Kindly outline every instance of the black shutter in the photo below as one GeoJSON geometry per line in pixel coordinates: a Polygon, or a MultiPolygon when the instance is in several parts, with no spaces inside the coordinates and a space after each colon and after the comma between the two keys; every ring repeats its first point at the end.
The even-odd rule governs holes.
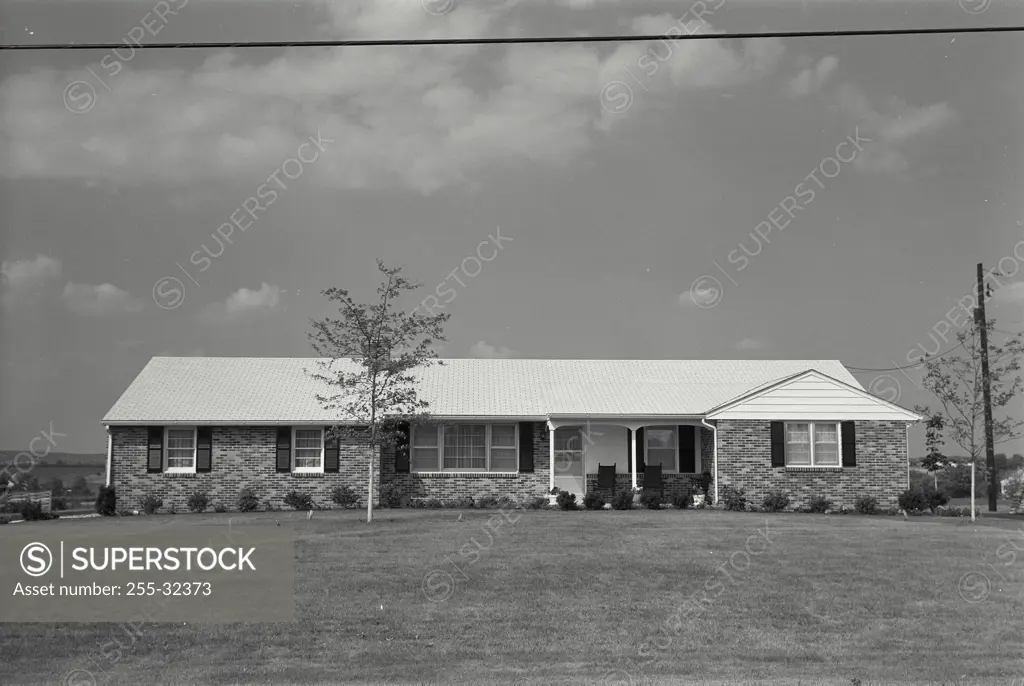
{"type": "Polygon", "coordinates": [[[289,472],[291,467],[291,427],[283,426],[285,427],[278,427],[276,443],[276,472],[289,472]]]}
{"type": "Polygon", "coordinates": [[[519,422],[519,473],[534,473],[534,422],[519,422]]]}
{"type": "Polygon", "coordinates": [[[773,421],[770,423],[771,435],[771,467],[785,467],[785,424],[781,421],[773,421]]]}
{"type": "Polygon", "coordinates": [[[147,473],[160,473],[163,469],[163,436],[164,432],[163,427],[149,427],[148,432],[148,448],[147,473]]]}
{"type": "Polygon", "coordinates": [[[644,428],[641,427],[636,430],[636,439],[637,457],[636,461],[638,474],[645,472],[645,446],[644,442],[645,438],[644,433],[644,428]]]}
{"type": "Polygon", "coordinates": [[[394,449],[395,461],[395,473],[409,473],[410,469],[410,451],[411,429],[409,422],[403,422],[398,425],[394,449]]]}
{"type": "Polygon", "coordinates": [[[678,434],[680,443],[679,448],[679,471],[682,473],[697,473],[696,464],[695,435],[695,427],[691,425],[680,425],[678,428],[678,434]]]}
{"type": "Polygon", "coordinates": [[[340,469],[340,455],[339,440],[337,435],[329,435],[333,427],[324,427],[324,434],[325,439],[324,450],[324,472],[338,473],[340,469]]]}
{"type": "Polygon", "coordinates": [[[196,471],[201,473],[206,472],[211,472],[212,468],[212,427],[197,427],[197,434],[196,459],[196,471]]]}
{"type": "Polygon", "coordinates": [[[845,421],[841,423],[842,445],[842,467],[856,467],[856,446],[855,425],[855,421],[845,421]]]}

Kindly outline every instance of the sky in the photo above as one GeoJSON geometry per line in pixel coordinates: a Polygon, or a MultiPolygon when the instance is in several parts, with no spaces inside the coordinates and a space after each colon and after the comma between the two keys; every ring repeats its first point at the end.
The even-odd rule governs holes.
{"type": "MultiPolygon", "coordinates": [[[[889,369],[953,346],[978,263],[1003,269],[988,309],[1002,330],[1024,330],[1024,213],[1020,191],[1024,166],[1024,35],[991,34],[471,46],[132,50],[132,42],[664,34],[1024,25],[1024,4],[994,0],[806,0],[667,2],[652,0],[415,0],[276,3],[229,0],[6,2],[0,12],[0,43],[121,42],[121,50],[0,52],[0,449],[23,449],[40,431],[59,431],[57,451],[104,452],[103,415],[152,356],[309,356],[309,320],[331,313],[321,289],[341,286],[366,299],[377,285],[377,257],[425,285],[408,307],[433,294],[451,315],[443,357],[839,359],[852,368],[889,369]]],[[[928,401],[918,369],[855,373],[866,388],[905,407],[928,401]]],[[[912,453],[924,452],[921,427],[912,430],[912,453]]],[[[997,450],[1024,453],[1018,440],[997,450]]]]}

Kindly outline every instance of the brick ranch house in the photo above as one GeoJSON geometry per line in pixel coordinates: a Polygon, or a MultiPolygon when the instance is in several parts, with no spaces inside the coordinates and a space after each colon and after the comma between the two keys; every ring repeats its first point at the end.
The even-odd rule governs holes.
{"type": "Polygon", "coordinates": [[[908,428],[920,415],[866,392],[839,361],[761,360],[587,360],[453,359],[417,371],[417,387],[437,424],[411,428],[408,448],[384,448],[376,456],[356,438],[325,439],[327,429],[337,421],[317,403],[314,358],[181,358],[153,357],[103,420],[108,432],[107,482],[116,486],[119,507],[136,507],[149,493],[182,511],[190,494],[201,490],[231,510],[242,487],[254,486],[260,501],[279,505],[289,490],[308,491],[318,504],[330,504],[330,490],[343,483],[365,494],[369,459],[379,460],[380,482],[396,484],[404,497],[448,499],[507,495],[518,499],[545,495],[555,486],[581,495],[597,487],[598,466],[615,464],[616,488],[643,487],[646,464],[662,465],[665,496],[698,490],[703,471],[712,474],[714,498],[724,484],[744,487],[755,504],[769,491],[783,490],[799,505],[817,493],[849,506],[858,495],[874,495],[882,506],[893,506],[909,481],[908,428]]]}

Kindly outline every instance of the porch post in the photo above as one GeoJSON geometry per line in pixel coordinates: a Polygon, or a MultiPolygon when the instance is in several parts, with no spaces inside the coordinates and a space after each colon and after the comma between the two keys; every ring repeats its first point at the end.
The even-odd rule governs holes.
{"type": "Polygon", "coordinates": [[[549,494],[554,487],[555,461],[555,428],[549,421],[548,425],[549,433],[549,494]]]}
{"type": "Polygon", "coordinates": [[[636,429],[630,427],[631,446],[632,444],[631,457],[631,483],[634,490],[637,488],[637,450],[636,429]]]}

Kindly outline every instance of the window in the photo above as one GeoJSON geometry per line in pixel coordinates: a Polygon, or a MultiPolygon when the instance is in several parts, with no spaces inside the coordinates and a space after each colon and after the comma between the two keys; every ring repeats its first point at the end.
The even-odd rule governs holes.
{"type": "Polygon", "coordinates": [[[645,465],[662,465],[662,472],[677,472],[677,433],[675,427],[647,427],[644,432],[646,446],[645,465]]]}
{"type": "Polygon", "coordinates": [[[414,427],[411,443],[410,467],[412,472],[433,472],[440,471],[463,472],[516,472],[518,468],[518,428],[516,424],[452,424],[448,425],[414,427]]]}
{"type": "Polygon", "coordinates": [[[196,469],[196,429],[192,427],[170,427],[165,430],[165,471],[171,473],[194,473],[196,469]]]}
{"type": "Polygon", "coordinates": [[[806,422],[802,423],[786,423],[785,428],[786,443],[785,447],[786,465],[799,467],[826,466],[836,467],[840,465],[839,424],[832,422],[821,422],[815,423],[806,422]]]}
{"type": "Polygon", "coordinates": [[[293,433],[293,472],[323,472],[323,428],[294,428],[293,433]]]}
{"type": "Polygon", "coordinates": [[[486,425],[453,425],[443,427],[443,470],[486,470],[487,462],[486,425]]]}

